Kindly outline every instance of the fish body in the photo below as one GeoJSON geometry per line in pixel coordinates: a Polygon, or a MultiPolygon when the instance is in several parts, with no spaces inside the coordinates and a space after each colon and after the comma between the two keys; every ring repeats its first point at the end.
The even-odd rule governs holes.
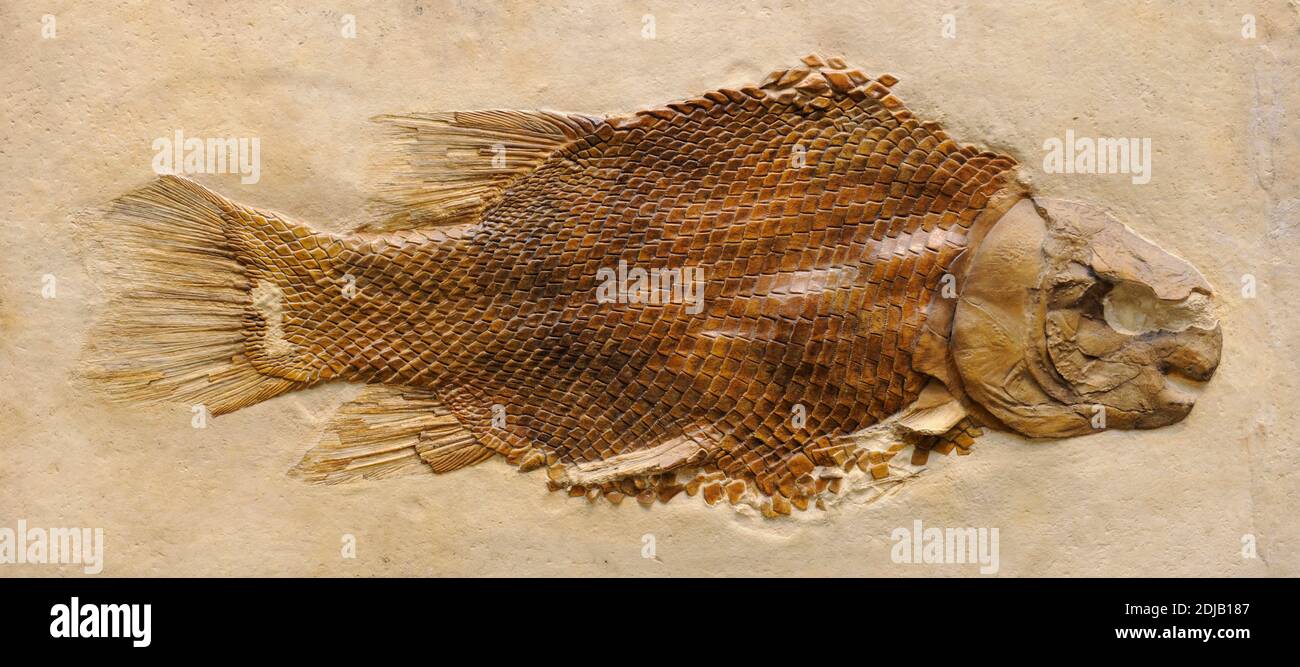
{"type": "MultiPolygon", "coordinates": [[[[105,339],[119,342],[135,323],[172,319],[177,301],[203,295],[224,305],[199,332],[182,323],[151,330],[167,354],[141,355],[139,338],[98,349],[92,372],[125,398],[203,401],[217,414],[325,381],[352,381],[371,387],[331,423],[337,440],[310,453],[295,473],[317,481],[340,481],[421,467],[445,472],[499,455],[525,469],[546,467],[550,486],[590,498],[666,500],[684,490],[780,513],[834,496],[854,469],[873,485],[897,476],[890,462],[907,447],[920,464],[930,449],[967,451],[978,424],[1036,435],[1075,435],[1080,392],[1047,391],[1033,376],[1011,373],[1033,343],[985,344],[1015,327],[989,314],[1001,305],[1010,321],[1046,304],[1005,298],[997,259],[986,260],[981,288],[962,300],[981,241],[1007,217],[996,253],[1039,231],[1062,247],[1093,238],[1067,223],[1055,223],[1016,176],[1013,158],[955,142],[938,124],[917,120],[890,91],[894,77],[871,78],[840,60],[809,56],[798,67],[774,72],[758,86],[724,90],[617,119],[548,112],[476,112],[385,117],[398,140],[380,220],[350,234],[326,234],[280,215],[238,204],[185,179],[169,177],[118,201],[110,215],[124,246],[144,258],[131,269],[146,283],[183,265],[196,267],[187,289],[123,293],[134,304],[111,308],[105,339]],[[985,380],[995,370],[1025,386],[1009,399],[985,380]],[[1044,395],[1064,411],[1055,417],[1034,401],[1044,395]],[[954,331],[971,341],[954,351],[954,331]]],[[[1017,296],[1044,293],[1037,281],[1075,270],[1083,307],[1049,318],[1059,344],[1100,321],[1103,291],[1081,284],[1098,275],[1082,252],[1045,251],[1021,257],[1017,296]]],[[[1217,327],[1198,321],[1205,334],[1194,355],[1205,379],[1217,363],[1217,327]]],[[[1066,363],[1090,391],[1097,349],[1066,363]]],[[[1124,376],[1134,359],[1112,359],[1103,379],[1124,376]]],[[[1189,266],[1184,294],[1210,292],[1189,266]]],[[[1140,399],[1158,387],[1125,390],[1140,399]]],[[[1039,358],[1054,378],[1062,370],[1039,358]]]]}

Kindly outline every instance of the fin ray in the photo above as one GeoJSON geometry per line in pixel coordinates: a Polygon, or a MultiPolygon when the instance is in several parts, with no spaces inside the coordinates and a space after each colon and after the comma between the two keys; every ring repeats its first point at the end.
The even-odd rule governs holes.
{"type": "Polygon", "coordinates": [[[343,405],[330,422],[320,444],[305,455],[289,474],[309,482],[329,484],[431,472],[444,473],[484,461],[496,453],[477,442],[430,391],[377,384],[366,386],[354,400],[343,405]]]}
{"type": "Polygon", "coordinates": [[[597,117],[548,111],[489,110],[460,112],[383,115],[373,119],[386,127],[391,139],[382,154],[379,193],[372,202],[376,217],[357,231],[382,232],[478,222],[474,217],[514,179],[534,169],[557,150],[595,131],[605,121],[597,117]]]}
{"type": "Polygon", "coordinates": [[[85,216],[78,231],[97,248],[91,268],[108,286],[109,300],[92,328],[80,377],[103,385],[112,400],[202,404],[214,415],[227,413],[300,387],[302,383],[260,373],[245,354],[245,324],[249,283],[227,237],[225,211],[231,203],[185,179],[167,175],[110,203],[105,209],[85,216]]]}

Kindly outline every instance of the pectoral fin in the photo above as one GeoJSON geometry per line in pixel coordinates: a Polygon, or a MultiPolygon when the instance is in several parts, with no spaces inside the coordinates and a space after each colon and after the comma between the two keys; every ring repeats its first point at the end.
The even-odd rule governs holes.
{"type": "Polygon", "coordinates": [[[920,435],[941,435],[947,432],[968,416],[967,410],[953,397],[942,383],[933,381],[922,390],[918,397],[897,419],[899,426],[920,435]]]}
{"type": "Polygon", "coordinates": [[[656,474],[672,470],[680,466],[703,462],[722,439],[722,434],[712,427],[693,429],[686,433],[648,448],[631,451],[602,460],[569,465],[564,471],[566,481],[571,484],[588,485],[604,483],[636,475],[656,474]]]}

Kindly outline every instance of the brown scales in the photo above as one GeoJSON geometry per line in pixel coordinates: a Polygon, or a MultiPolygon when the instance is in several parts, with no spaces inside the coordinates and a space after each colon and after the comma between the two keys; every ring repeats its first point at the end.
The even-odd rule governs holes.
{"type": "Polygon", "coordinates": [[[876,479],[887,478],[894,454],[914,445],[913,463],[923,463],[928,452],[966,452],[978,431],[968,418],[947,433],[896,444],[885,451],[857,449],[843,438],[897,414],[915,401],[929,379],[919,350],[932,311],[951,316],[939,285],[1019,191],[1011,158],[957,144],[935,123],[919,122],[890,91],[894,77],[870,78],[836,58],[807,57],[799,67],[774,72],[759,86],[719,92],[612,120],[545,112],[481,112],[384,117],[399,138],[396,170],[383,191],[386,217],[351,235],[325,235],[274,214],[240,206],[180,179],[167,179],[118,203],[117,220],[148,234],[170,229],[151,207],[177,208],[176,199],[202,200],[203,241],[183,240],[179,252],[236,258],[244,288],[275,284],[262,301],[239,295],[224,317],[243,332],[246,358],[220,357],[237,377],[219,397],[191,372],[185,394],[163,389],[177,373],[169,359],[153,359],[153,376],[115,359],[97,371],[131,397],[207,400],[221,413],[294,389],[334,379],[379,384],[331,422],[331,437],[294,472],[319,482],[381,476],[421,463],[443,472],[499,454],[524,469],[546,468],[550,486],[573,495],[646,504],[699,493],[710,504],[760,498],[764,514],[790,513],[841,491],[843,472],[857,468],[876,479]],[[597,271],[620,263],[643,268],[702,268],[703,311],[692,315],[682,303],[597,303],[597,271]],[[807,416],[801,428],[790,420],[798,405],[807,416]],[[237,393],[256,383],[257,396],[237,393]]]}

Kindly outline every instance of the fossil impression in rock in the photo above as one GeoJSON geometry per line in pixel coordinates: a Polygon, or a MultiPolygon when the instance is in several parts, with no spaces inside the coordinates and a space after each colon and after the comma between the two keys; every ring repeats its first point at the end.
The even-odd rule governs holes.
{"type": "Polygon", "coordinates": [[[811,56],[751,87],[728,89],[618,118],[529,111],[482,111],[382,117],[394,138],[376,218],[346,234],[327,233],[280,214],[240,204],[186,179],[167,176],[112,203],[94,235],[120,284],[92,338],[87,372],[119,399],[202,404],[216,415],[328,381],[364,383],[366,388],[334,417],[323,440],[291,473],[326,484],[417,471],[444,473],[500,456],[524,470],[544,468],[551,489],[619,503],[629,496],[646,505],[685,493],[775,515],[864,492],[877,495],[923,468],[929,453],[967,453],[981,429],[1003,429],[1034,438],[1079,436],[1104,428],[1151,429],[1181,420],[1193,406],[1192,381],[1208,380],[1220,360],[1221,332],[1209,309],[1211,289],[1195,268],[1159,249],[1095,206],[1038,199],[1017,179],[1014,159],[956,142],[937,124],[916,119],[890,91],[894,76],[871,77],[837,59],[811,56]]]}

